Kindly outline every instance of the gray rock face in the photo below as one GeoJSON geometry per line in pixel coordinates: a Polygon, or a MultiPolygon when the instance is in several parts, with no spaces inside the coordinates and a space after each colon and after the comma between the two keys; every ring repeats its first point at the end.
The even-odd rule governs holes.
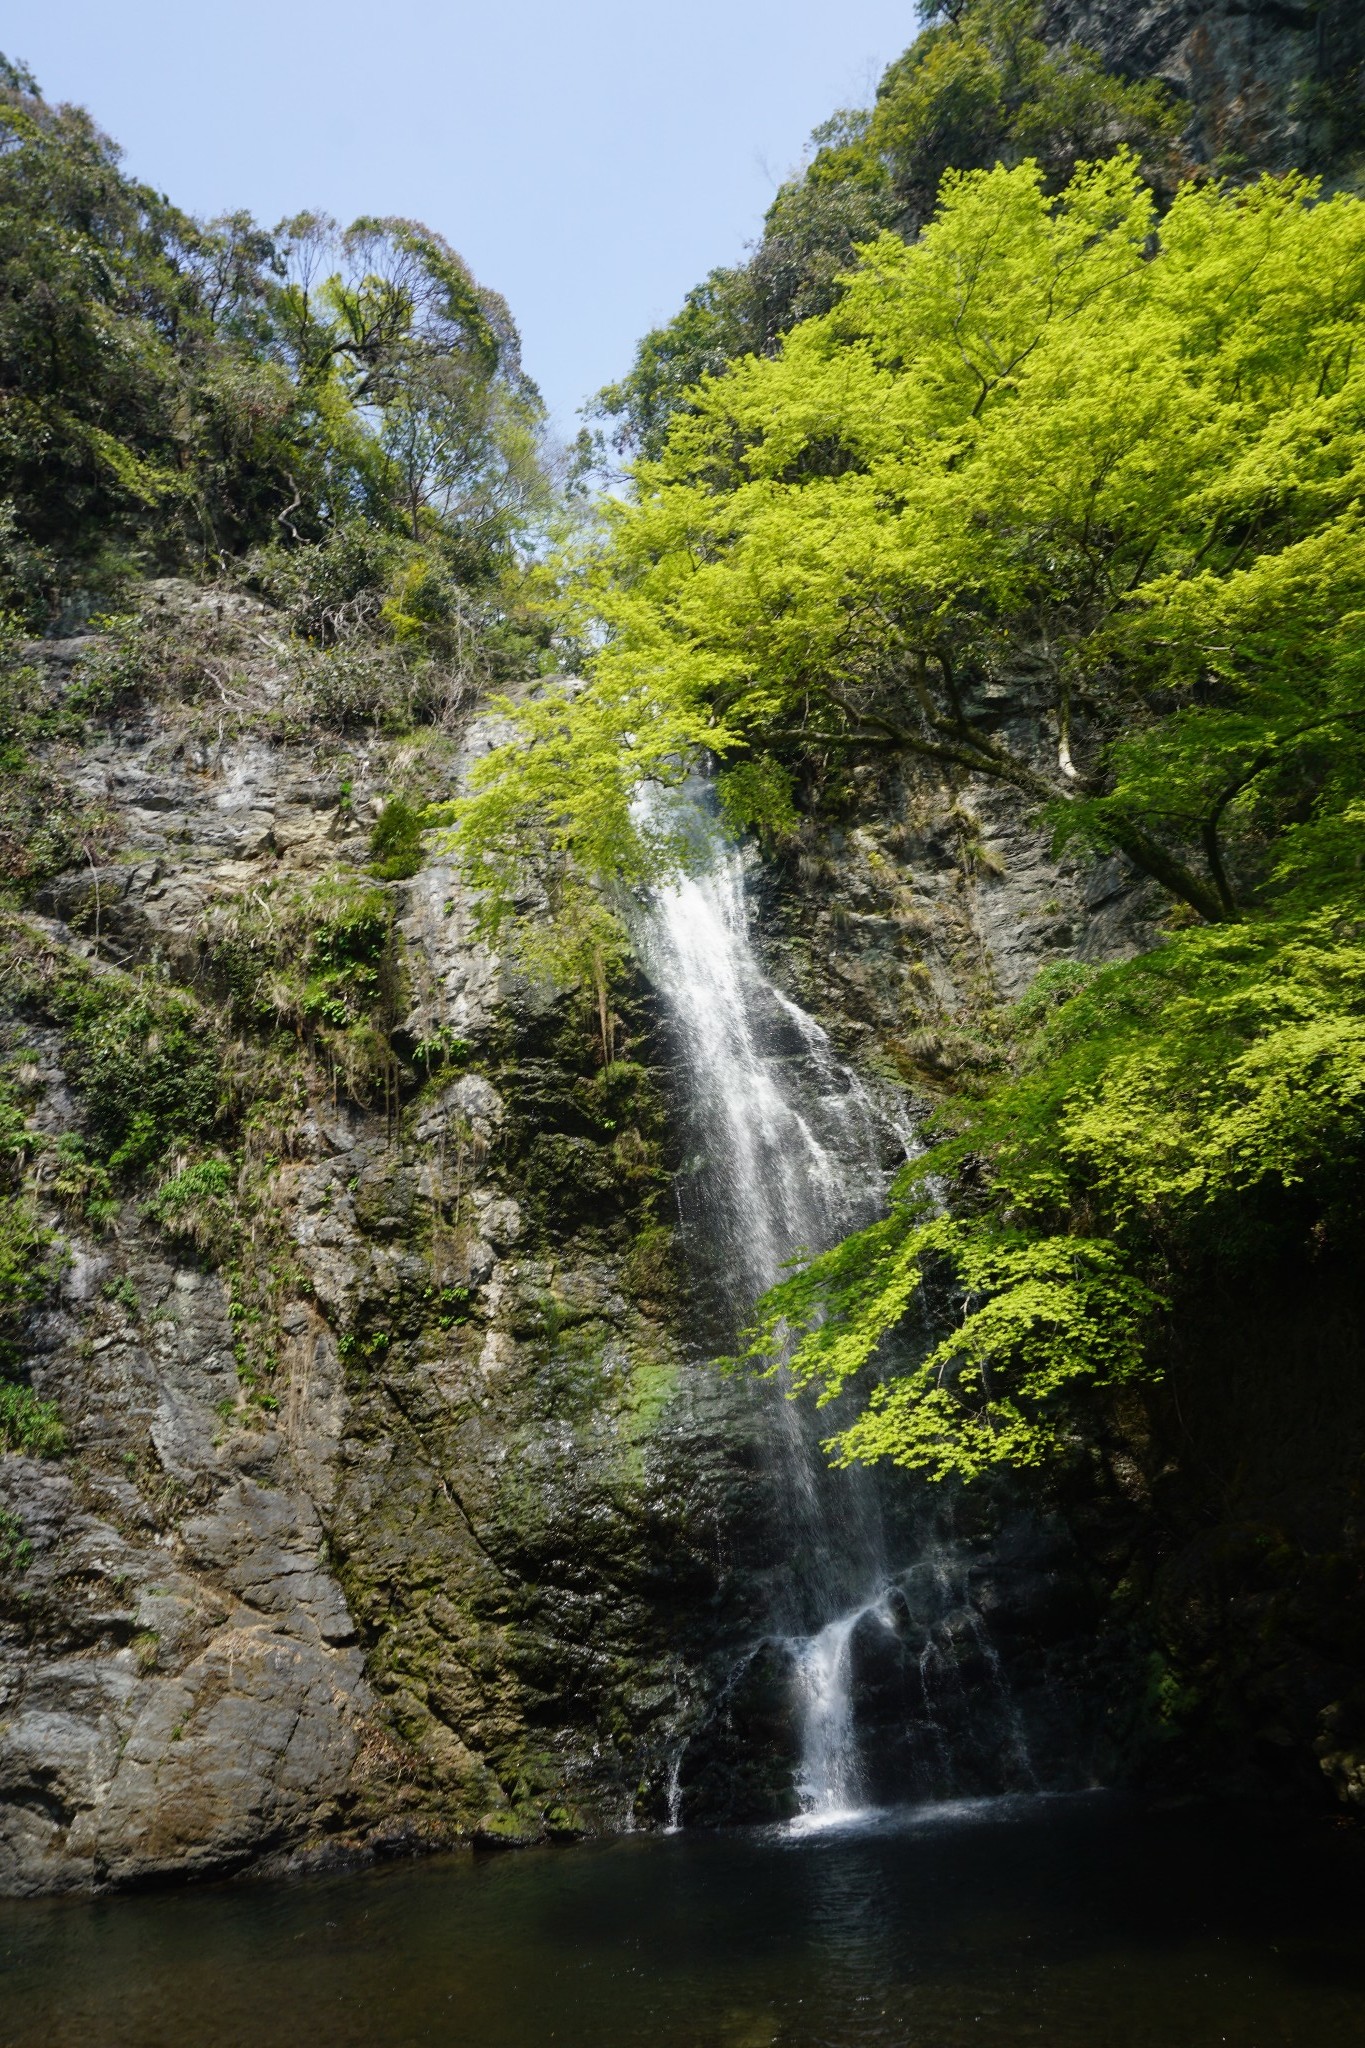
{"type": "Polygon", "coordinates": [[[318,1528],[306,1499],[250,1485],[219,1499],[186,1542],[149,1526],[140,1496],[131,1485],[81,1486],[84,1479],[15,1455],[0,1462],[5,1509],[22,1527],[32,1555],[5,1586],[0,1658],[0,1885],[15,1892],[223,1869],[318,1830],[347,1788],[371,1702],[340,1589],[297,1546],[318,1528]],[[84,1491],[99,1499],[99,1512],[82,1502],[84,1491]]]}
{"type": "MultiPolygon", "coordinates": [[[[250,1312],[241,1285],[162,1233],[135,1197],[102,1232],[54,1202],[48,1214],[69,1252],[59,1288],[33,1322],[33,1388],[61,1406],[72,1450],[59,1464],[0,1458],[8,1558],[0,1574],[0,1884],[20,1891],[205,1873],[322,1848],[621,1827],[663,1817],[669,1768],[755,1626],[774,1528],[754,1397],[693,1356],[669,1240],[671,1132],[647,989],[619,991],[617,1065],[603,1071],[590,1015],[512,973],[477,941],[457,871],[436,845],[412,879],[386,885],[398,964],[396,1043],[456,1049],[399,1107],[358,1099],[306,1062],[263,1145],[250,1196],[273,1278],[250,1312]]],[[[856,828],[830,833],[759,887],[772,966],[870,1074],[932,1084],[970,1054],[975,1007],[1020,993],[1047,960],[1129,951],[1144,939],[1146,899],[1125,874],[1062,869],[1017,810],[987,787],[950,791],[914,770],[868,786],[856,828]]],[[[402,762],[380,741],[324,748],[273,734],[279,651],[240,604],[230,620],[256,711],[223,731],[193,708],[131,709],[94,736],[70,772],[121,821],[120,859],[49,884],[38,930],[44,946],[123,969],[159,963],[191,988],[213,973],[210,940],[243,902],[282,902],[335,876],[364,879],[369,826],[402,762]]],[[[59,1024],[28,1003],[3,1022],[4,1053],[28,1074],[31,1126],[49,1146],[85,1129],[89,1107],[59,1024]]],[[[724,1817],[771,1766],[755,1753],[711,1764],[698,1807],[724,1817]]],[[[433,795],[451,789],[489,736],[479,727],[437,749],[433,795]]],[[[195,593],[159,587],[203,640],[195,593]]],[[[60,648],[53,687],[75,672],[80,649],[60,648]]]]}
{"type": "MultiPolygon", "coordinates": [[[[397,1043],[457,1048],[401,1110],[347,1098],[335,1078],[305,1062],[252,1167],[266,1291],[249,1310],[240,1285],[157,1228],[138,1189],[104,1230],[52,1199],[45,1215],[67,1250],[60,1284],[33,1321],[27,1370],[36,1394],[59,1405],[71,1444],[61,1462],[0,1457],[0,1885],[20,1892],[222,1871],[320,1848],[621,1826],[662,1811],[667,1751],[709,1649],[742,1621],[746,1422],[740,1393],[692,1361],[670,1329],[666,1129],[649,1074],[650,1016],[623,991],[622,1066],[604,1079],[588,1016],[516,978],[475,941],[456,873],[437,850],[411,881],[387,884],[398,967],[397,1043]]],[[[119,820],[119,859],[51,882],[33,932],[53,956],[165,973],[202,988],[208,935],[240,905],[364,874],[370,824],[401,765],[381,741],[323,746],[275,736],[279,651],[261,614],[235,600],[234,720],[165,702],[120,713],[65,768],[119,820]]],[[[88,1132],[89,1106],[59,1023],[25,1000],[0,1017],[4,1057],[22,1072],[35,1140],[50,1147],[88,1132]]],[[[450,789],[486,734],[437,747],[434,795],[450,789]]],[[[164,584],[158,601],[201,636],[205,599],[164,584]]],[[[81,644],[43,648],[57,690],[77,671],[81,644]]]]}
{"type": "MultiPolygon", "coordinates": [[[[931,1093],[983,1056],[979,1022],[995,1005],[1022,997],[1040,969],[1076,960],[1093,964],[1129,957],[1151,944],[1160,908],[1159,892],[1119,858],[1098,863],[1054,858],[1046,829],[1003,787],[969,777],[952,789],[926,764],[911,762],[864,778],[855,825],[810,834],[763,879],[766,942],[776,976],[813,1011],[857,1062],[931,1093]]],[[[1012,743],[1025,749],[1040,738],[1023,722],[1009,732],[1012,743]]]]}
{"type": "Polygon", "coordinates": [[[1331,169],[1360,150],[1365,109],[1365,20],[1355,0],[1163,0],[1048,0],[1047,33],[1055,40],[1073,39],[1100,52],[1108,66],[1129,77],[1161,77],[1192,107],[1187,142],[1202,160],[1225,169],[1331,169]]]}

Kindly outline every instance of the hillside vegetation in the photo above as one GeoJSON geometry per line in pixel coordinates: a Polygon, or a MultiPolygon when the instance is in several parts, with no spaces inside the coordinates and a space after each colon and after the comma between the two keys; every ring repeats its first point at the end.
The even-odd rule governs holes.
{"type": "Polygon", "coordinates": [[[0,600],[14,621],[40,628],[111,609],[139,574],[220,572],[250,556],[265,588],[309,593],[308,627],[323,639],[383,613],[399,638],[450,622],[461,590],[488,590],[551,501],[541,454],[542,404],[520,367],[517,331],[502,299],[476,282],[455,250],[420,222],[362,217],[345,230],[321,215],[303,213],[266,232],[243,212],[200,224],[119,170],[119,151],[80,108],[49,106],[23,67],[0,62],[0,390],[4,390],[0,600]]]}
{"type": "Polygon", "coordinates": [[[1352,1255],[1359,1243],[1365,1061],[1361,919],[1365,402],[1358,337],[1365,298],[1365,204],[1296,175],[1232,184],[1201,174],[1167,190],[1127,146],[1072,165],[1080,119],[1029,155],[1029,123],[1066,93],[1094,114],[1089,140],[1141,112],[1158,138],[1171,132],[1160,105],[1024,34],[1034,10],[986,1],[915,45],[863,130],[908,232],[866,232],[830,306],[689,386],[578,574],[577,599],[603,640],[586,690],[523,707],[516,740],[483,764],[459,829],[497,918],[527,847],[553,846],[566,864],[565,917],[598,915],[602,892],[666,875],[688,856],[633,801],[641,783],[676,781],[711,756],[728,821],[780,847],[804,818],[847,803],[857,762],[902,757],[1010,789],[1074,856],[1120,854],[1167,903],[1156,950],[1098,973],[1063,966],[995,1022],[995,1073],[972,1077],[939,1112],[940,1141],[902,1177],[890,1216],[784,1282],[760,1309],[750,1356],[769,1362],[790,1348],[793,1376],[828,1401],[871,1363],[880,1381],[835,1454],[963,1475],[1046,1459],[1072,1429],[1078,1396],[1158,1370],[1161,1318],[1210,1285],[1284,1252],[1352,1255]],[[885,142],[888,109],[909,91],[916,164],[929,165],[924,94],[950,91],[978,87],[992,113],[976,141],[1024,160],[944,173],[931,221],[916,233],[916,182],[885,142]],[[888,1344],[927,1287],[937,1336],[916,1358],[888,1344]],[[1011,98],[997,76],[1007,54],[1027,69],[1029,99],[1011,98]]]}

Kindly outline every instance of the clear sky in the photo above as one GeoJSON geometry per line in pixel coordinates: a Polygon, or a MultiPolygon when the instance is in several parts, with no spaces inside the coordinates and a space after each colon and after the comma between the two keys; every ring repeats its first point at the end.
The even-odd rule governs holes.
{"type": "Polygon", "coordinates": [[[49,99],[82,102],[124,148],[126,168],[199,216],[245,207],[266,224],[309,206],[348,220],[363,212],[415,216],[449,238],[482,281],[505,294],[523,333],[526,362],[565,431],[585,397],[628,366],[634,340],[675,310],[689,284],[744,252],[780,179],[799,163],[809,130],[840,106],[866,104],[882,66],[914,37],[916,0],[532,0],[514,6],[486,0],[10,0],[0,11],[0,49],[30,65],[49,99]]]}

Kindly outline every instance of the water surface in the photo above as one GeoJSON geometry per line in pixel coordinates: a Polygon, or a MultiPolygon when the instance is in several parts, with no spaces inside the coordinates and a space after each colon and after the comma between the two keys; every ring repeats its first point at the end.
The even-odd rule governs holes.
{"type": "Polygon", "coordinates": [[[9,1902],[0,1907],[0,2041],[8,2048],[399,2048],[424,2042],[474,2048],[988,2048],[1026,2042],[1080,2048],[1359,2048],[1365,2035],[1365,1844],[1359,1831],[1322,1823],[1292,1831],[1259,1815],[1146,1818],[1104,1799],[985,1802],[799,1829],[628,1838],[607,1844],[390,1866],[323,1880],[227,1886],[90,1901],[9,1902]]]}

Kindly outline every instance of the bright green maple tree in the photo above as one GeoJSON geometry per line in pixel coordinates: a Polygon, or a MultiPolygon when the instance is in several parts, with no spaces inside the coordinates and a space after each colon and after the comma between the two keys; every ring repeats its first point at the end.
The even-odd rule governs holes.
{"type": "Polygon", "coordinates": [[[515,710],[516,735],[481,765],[458,832],[496,920],[528,846],[551,853],[580,905],[605,885],[661,878],[686,857],[635,800],[642,784],[677,782],[699,755],[714,756],[731,820],[774,831],[792,823],[815,765],[890,753],[1013,787],[1068,839],[1124,856],[1163,889],[1188,929],[1144,961],[1108,971],[1017,1047],[1018,1072],[909,1173],[888,1218],[785,1282],[759,1311],[753,1353],[769,1358],[791,1341],[793,1377],[829,1398],[876,1361],[926,1286],[949,1333],[885,1380],[837,1450],[967,1476],[994,1462],[1034,1463],[1056,1446],[1075,1392],[1145,1370],[1152,1316],[1216,1235],[1224,1256],[1251,1228],[1340,1229],[1361,1131],[1360,827],[1365,707],[1363,600],[1365,205],[1289,176],[1233,192],[1213,182],[1185,187],[1160,221],[1131,156],[1081,166],[1057,199],[1035,165],[946,177],[936,218],[912,245],[887,234],[867,246],[834,311],[795,327],[774,357],[747,359],[699,385],[580,577],[580,601],[602,639],[588,684],[515,710]],[[973,1160],[975,1193],[934,1213],[925,1198],[973,1160]]]}

